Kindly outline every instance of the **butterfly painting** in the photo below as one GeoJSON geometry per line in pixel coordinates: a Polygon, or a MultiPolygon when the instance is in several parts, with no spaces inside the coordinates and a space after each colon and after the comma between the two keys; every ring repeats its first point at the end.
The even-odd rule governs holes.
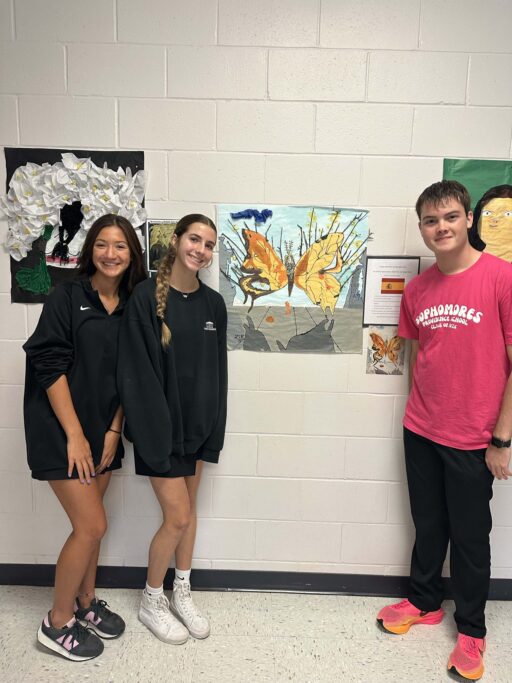
{"type": "Polygon", "coordinates": [[[233,321],[237,319],[239,346],[234,343],[230,348],[252,348],[243,330],[263,333],[271,350],[286,352],[344,352],[337,338],[336,317],[346,317],[347,329],[352,329],[350,347],[354,347],[356,337],[360,340],[360,331],[353,328],[357,316],[340,312],[360,308],[362,304],[362,272],[366,247],[369,236],[366,210],[317,207],[256,206],[246,207],[221,205],[218,209],[220,272],[220,286],[233,321]]]}
{"type": "Polygon", "coordinates": [[[404,350],[404,346],[403,339],[396,334],[396,328],[377,327],[369,329],[368,360],[367,374],[403,374],[404,350]]]}

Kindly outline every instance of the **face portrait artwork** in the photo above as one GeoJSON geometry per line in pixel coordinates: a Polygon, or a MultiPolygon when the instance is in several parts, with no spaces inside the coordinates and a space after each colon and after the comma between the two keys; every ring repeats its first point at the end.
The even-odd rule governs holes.
{"type": "Polygon", "coordinates": [[[482,195],[475,207],[472,227],[469,231],[469,242],[475,249],[488,252],[508,262],[512,262],[512,184],[502,184],[490,188],[482,195]]]}
{"type": "Polygon", "coordinates": [[[509,262],[512,262],[512,191],[510,197],[497,197],[490,200],[483,206],[477,227],[480,236],[483,242],[485,242],[487,251],[509,262]]]}

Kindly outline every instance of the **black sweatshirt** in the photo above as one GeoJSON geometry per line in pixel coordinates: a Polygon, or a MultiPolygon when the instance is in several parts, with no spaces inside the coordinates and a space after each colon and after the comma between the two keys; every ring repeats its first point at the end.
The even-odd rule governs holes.
{"type": "Polygon", "coordinates": [[[135,451],[154,472],[165,472],[171,469],[169,454],[189,455],[199,453],[203,460],[217,462],[224,442],[227,395],[227,351],[226,342],[227,312],[222,296],[201,282],[198,290],[185,296],[170,287],[164,320],[171,331],[170,345],[165,351],[161,344],[161,325],[156,315],[155,280],[148,280],[137,285],[132,294],[121,327],[118,372],[118,384],[126,419],[126,434],[134,444],[135,451]]]}
{"type": "MultiPolygon", "coordinates": [[[[103,452],[104,438],[120,402],[116,384],[116,368],[119,328],[124,307],[123,296],[115,311],[110,316],[87,278],[60,284],[47,298],[37,328],[23,347],[27,355],[24,403],[25,428],[28,462],[32,473],[67,468],[68,464],[66,435],[53,411],[46,392],[62,375],[66,375],[74,407],[91,449],[95,465],[99,464],[103,452]]],[[[123,455],[123,447],[120,439],[117,454],[123,455]]]]}

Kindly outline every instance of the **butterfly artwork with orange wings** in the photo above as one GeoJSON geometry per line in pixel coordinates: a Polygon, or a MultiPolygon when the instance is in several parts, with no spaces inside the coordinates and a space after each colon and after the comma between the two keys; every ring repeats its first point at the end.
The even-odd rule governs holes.
{"type": "Polygon", "coordinates": [[[317,307],[325,314],[333,315],[335,308],[345,303],[349,282],[364,253],[369,234],[367,223],[367,211],[362,210],[315,207],[260,207],[220,206],[219,211],[220,241],[226,255],[220,271],[234,290],[232,305],[247,305],[250,312],[254,306],[262,305],[267,306],[317,307]]]}
{"type": "MultiPolygon", "coordinates": [[[[373,328],[374,331],[369,331],[369,335],[371,342],[371,346],[368,350],[369,364],[368,372],[371,374],[403,374],[404,348],[403,339],[396,334],[390,333],[386,334],[383,328],[373,328]]],[[[397,332],[395,327],[394,332],[397,332]]]]}

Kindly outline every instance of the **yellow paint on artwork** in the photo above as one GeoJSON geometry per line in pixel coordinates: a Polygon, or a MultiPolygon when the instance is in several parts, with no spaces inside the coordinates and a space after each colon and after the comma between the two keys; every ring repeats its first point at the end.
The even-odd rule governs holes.
{"type": "Polygon", "coordinates": [[[482,240],[486,243],[486,251],[507,261],[512,263],[512,198],[494,198],[485,205],[482,210],[478,226],[478,230],[482,240]]]}

